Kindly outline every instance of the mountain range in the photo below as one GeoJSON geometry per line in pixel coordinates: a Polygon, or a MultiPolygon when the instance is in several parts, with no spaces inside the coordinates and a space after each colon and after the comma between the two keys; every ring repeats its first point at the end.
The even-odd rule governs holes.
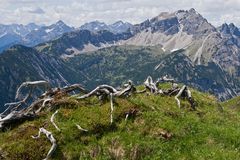
{"type": "MultiPolygon", "coordinates": [[[[26,46],[20,45],[16,45],[5,51],[0,56],[0,90],[2,94],[0,96],[0,105],[13,100],[16,88],[24,81],[44,79],[50,81],[53,86],[61,86],[79,82],[88,88],[92,88],[98,84],[106,83],[118,86],[121,82],[130,79],[140,84],[143,79],[149,75],[151,75],[155,78],[168,74],[179,82],[195,87],[201,90],[215,94],[220,100],[224,100],[240,94],[240,30],[233,24],[224,24],[219,27],[215,27],[209,23],[206,19],[193,9],[188,10],[179,10],[173,13],[162,13],[155,17],[138,24],[133,25],[119,21],[111,25],[107,25],[97,21],[88,23],[76,29],[66,26],[60,21],[51,27],[43,26],[24,33],[24,38],[19,41],[27,42],[26,46]],[[54,34],[44,34],[48,31],[54,34]],[[34,37],[38,34],[42,35],[34,37]],[[54,29],[58,27],[61,29],[54,29]]],[[[15,41],[10,44],[16,44],[15,41]]]]}
{"type": "Polygon", "coordinates": [[[6,49],[7,49],[16,44],[20,44],[25,46],[32,47],[41,43],[56,39],[60,37],[65,33],[66,33],[79,30],[88,30],[92,32],[98,32],[96,31],[106,30],[110,31],[114,33],[121,33],[125,32],[129,29],[131,29],[133,25],[129,23],[120,21],[118,21],[115,23],[108,25],[102,22],[96,21],[87,23],[78,28],[71,27],[65,24],[63,21],[60,20],[54,24],[48,26],[42,25],[36,25],[35,23],[31,23],[26,25],[18,24],[14,24],[6,25],[0,24],[0,52],[1,52],[6,49]]]}

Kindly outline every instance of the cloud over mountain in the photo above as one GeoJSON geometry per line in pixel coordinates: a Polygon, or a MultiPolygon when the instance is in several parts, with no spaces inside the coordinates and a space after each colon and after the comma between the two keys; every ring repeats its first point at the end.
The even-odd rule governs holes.
{"type": "Polygon", "coordinates": [[[232,22],[240,26],[240,16],[239,12],[240,8],[240,0],[198,0],[194,1],[190,0],[184,0],[180,1],[178,0],[158,1],[150,2],[146,0],[74,0],[64,1],[66,0],[50,0],[52,1],[44,0],[40,1],[30,0],[1,0],[0,3],[1,7],[0,11],[1,15],[0,16],[2,23],[21,23],[25,24],[30,22],[34,22],[42,24],[50,24],[60,19],[71,25],[76,26],[95,20],[103,21],[109,23],[113,23],[113,21],[120,20],[126,21],[134,23],[138,23],[148,18],[150,18],[164,11],[171,12],[180,9],[185,9],[194,8],[197,10],[213,24],[217,26],[225,22],[229,23],[232,22]],[[30,8],[30,10],[26,10],[26,8],[30,8]]]}

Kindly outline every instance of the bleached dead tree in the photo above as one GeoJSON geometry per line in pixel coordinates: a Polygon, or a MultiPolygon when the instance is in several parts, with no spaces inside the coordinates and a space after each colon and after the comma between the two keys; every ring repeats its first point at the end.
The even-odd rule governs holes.
{"type": "MultiPolygon", "coordinates": [[[[47,104],[51,104],[54,100],[56,96],[61,95],[69,94],[71,92],[75,90],[79,90],[80,92],[87,93],[87,91],[79,84],[75,84],[70,86],[66,86],[62,88],[50,88],[50,84],[46,81],[35,81],[31,82],[25,82],[22,84],[20,86],[17,90],[16,94],[16,98],[18,99],[20,98],[20,94],[23,88],[25,87],[29,88],[29,93],[23,99],[18,102],[8,103],[4,105],[8,108],[5,111],[0,114],[0,129],[2,129],[9,124],[15,123],[17,121],[22,121],[26,120],[31,119],[38,116],[38,112],[39,114],[43,109],[47,107],[47,104]],[[27,103],[27,101],[32,95],[33,90],[38,87],[41,87],[44,86],[46,90],[44,90],[44,93],[40,96],[39,96],[37,100],[33,101],[29,106],[27,103]]],[[[52,109],[50,105],[48,109],[52,109]]]]}
{"type": "Polygon", "coordinates": [[[52,145],[45,159],[43,160],[48,160],[52,155],[56,149],[57,147],[56,139],[54,137],[51,132],[48,131],[44,128],[39,128],[39,132],[37,136],[32,136],[32,138],[36,139],[40,138],[41,134],[41,133],[45,134],[48,139],[51,143],[52,145]]]}
{"type": "Polygon", "coordinates": [[[191,92],[185,84],[183,87],[179,88],[177,84],[176,84],[174,79],[168,77],[168,75],[166,75],[164,76],[158,79],[158,80],[154,82],[151,76],[148,76],[145,82],[144,83],[146,89],[150,91],[150,93],[156,94],[160,94],[170,96],[174,96],[175,94],[175,99],[177,102],[178,107],[181,108],[180,103],[179,97],[186,98],[189,102],[193,110],[194,109],[195,111],[195,102],[192,97],[191,94],[191,92]],[[172,83],[172,87],[170,89],[164,90],[161,89],[157,86],[162,82],[168,82],[172,83]]]}
{"type": "Polygon", "coordinates": [[[51,88],[50,84],[48,83],[50,82],[44,81],[33,81],[29,82],[23,82],[19,87],[16,92],[16,94],[15,99],[19,99],[20,97],[21,90],[25,87],[30,89],[29,96],[28,94],[29,98],[31,96],[30,92],[31,94],[33,90],[34,89],[38,87],[42,87],[41,86],[45,87],[45,90],[50,90],[51,88]]]}
{"type": "Polygon", "coordinates": [[[154,82],[151,76],[148,76],[144,83],[145,86],[147,90],[149,90],[151,93],[156,94],[161,94],[164,92],[162,90],[158,88],[158,84],[159,82],[158,81],[154,82]]]}
{"type": "MultiPolygon", "coordinates": [[[[192,108],[195,109],[195,102],[192,97],[191,92],[186,85],[180,88],[178,86],[173,79],[169,78],[167,75],[153,82],[152,76],[148,76],[144,83],[145,89],[138,92],[132,81],[129,80],[127,84],[124,84],[122,88],[117,89],[109,85],[100,85],[96,87],[96,88],[89,92],[83,88],[80,84],[75,84],[70,86],[66,86],[62,88],[51,88],[48,82],[44,81],[24,82],[17,90],[16,95],[16,99],[20,99],[20,94],[23,88],[25,87],[29,89],[28,94],[21,100],[17,102],[9,103],[4,105],[8,108],[0,114],[0,129],[2,129],[8,125],[14,124],[17,122],[32,119],[38,116],[40,112],[46,108],[51,109],[51,104],[54,104],[54,100],[64,95],[68,95],[76,90],[78,90],[85,94],[75,98],[81,100],[89,97],[96,96],[101,100],[108,99],[110,100],[110,122],[113,123],[114,101],[114,97],[128,97],[135,93],[143,93],[148,90],[153,94],[159,94],[169,96],[174,96],[175,99],[179,108],[181,108],[180,97],[187,99],[191,105],[192,108]],[[31,97],[34,89],[41,86],[45,87],[45,92],[29,105],[27,105],[27,100],[31,97]],[[160,89],[158,85],[162,82],[168,82],[172,83],[172,88],[165,90],[160,89]],[[23,108],[22,107],[23,104],[28,106],[23,108]]],[[[39,138],[42,133],[46,135],[49,140],[52,144],[52,146],[49,151],[45,159],[49,159],[52,155],[57,147],[56,140],[53,136],[52,133],[41,127],[39,130],[38,136],[32,136],[32,138],[39,138]]],[[[54,118],[58,111],[57,109],[51,116],[50,120],[54,127],[59,131],[61,131],[54,121],[54,118]]],[[[128,117],[134,116],[138,111],[134,109],[129,111],[125,115],[125,121],[127,121],[128,117]]],[[[78,129],[87,132],[88,130],[84,129],[77,124],[75,124],[78,129]]]]}
{"type": "Polygon", "coordinates": [[[115,97],[127,97],[131,95],[132,93],[136,92],[136,89],[132,81],[130,80],[129,79],[128,83],[123,85],[123,88],[117,89],[114,88],[114,87],[107,85],[100,85],[98,86],[94,89],[88,93],[84,95],[77,97],[77,99],[84,99],[93,96],[97,96],[101,101],[103,98],[104,97],[109,97],[110,101],[110,121],[112,124],[113,120],[113,110],[114,112],[113,99],[115,97]]]}
{"type": "Polygon", "coordinates": [[[195,111],[195,103],[191,95],[191,92],[185,84],[178,92],[176,96],[175,95],[175,99],[177,102],[178,107],[181,108],[179,97],[186,98],[189,102],[193,110],[194,109],[195,111]]]}

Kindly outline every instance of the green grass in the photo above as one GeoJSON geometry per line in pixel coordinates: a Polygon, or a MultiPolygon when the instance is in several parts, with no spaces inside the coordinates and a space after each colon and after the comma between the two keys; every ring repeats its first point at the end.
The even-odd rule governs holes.
{"type": "MultiPolygon", "coordinates": [[[[65,97],[55,105],[59,109],[59,113],[55,116],[55,121],[61,130],[59,133],[50,122],[51,113],[42,115],[33,121],[29,121],[5,132],[0,133],[0,153],[8,159],[14,160],[23,159],[32,159],[37,160],[45,157],[51,145],[43,134],[40,139],[32,139],[30,135],[36,135],[38,132],[38,128],[44,126],[47,130],[51,131],[57,140],[58,147],[52,159],[137,159],[174,159],[172,160],[181,159],[240,159],[240,114],[228,106],[229,101],[222,104],[218,104],[216,100],[213,96],[193,90],[192,94],[197,103],[197,111],[192,111],[190,106],[186,100],[181,100],[181,110],[177,106],[174,97],[168,97],[164,96],[143,94],[139,95],[134,95],[126,99],[116,98],[114,104],[115,108],[114,113],[114,123],[110,125],[110,103],[106,102],[102,104],[95,98],[78,101],[73,98],[65,97]],[[162,131],[171,133],[171,138],[165,139],[161,133],[162,131]],[[127,121],[125,121],[125,114],[130,111],[135,111],[134,114],[130,115],[127,121]],[[77,129],[75,123],[88,130],[88,132],[84,132],[77,129]],[[221,105],[223,106],[223,110],[218,108],[221,105]]],[[[167,86],[166,83],[162,88],[167,86]]]]}

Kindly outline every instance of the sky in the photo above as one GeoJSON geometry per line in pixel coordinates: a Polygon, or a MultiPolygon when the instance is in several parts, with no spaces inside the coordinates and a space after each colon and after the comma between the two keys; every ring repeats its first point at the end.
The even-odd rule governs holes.
{"type": "Polygon", "coordinates": [[[209,22],[216,26],[218,26],[224,23],[233,23],[240,26],[240,0],[0,0],[0,24],[12,24],[10,23],[27,24],[33,22],[37,24],[43,24],[48,25],[54,23],[59,20],[63,20],[67,24],[71,26],[78,27],[87,22],[93,21],[95,20],[102,21],[108,24],[121,20],[136,24],[158,15],[162,12],[173,12],[181,9],[188,10],[191,8],[195,8],[197,12],[204,16],[209,22]]]}

